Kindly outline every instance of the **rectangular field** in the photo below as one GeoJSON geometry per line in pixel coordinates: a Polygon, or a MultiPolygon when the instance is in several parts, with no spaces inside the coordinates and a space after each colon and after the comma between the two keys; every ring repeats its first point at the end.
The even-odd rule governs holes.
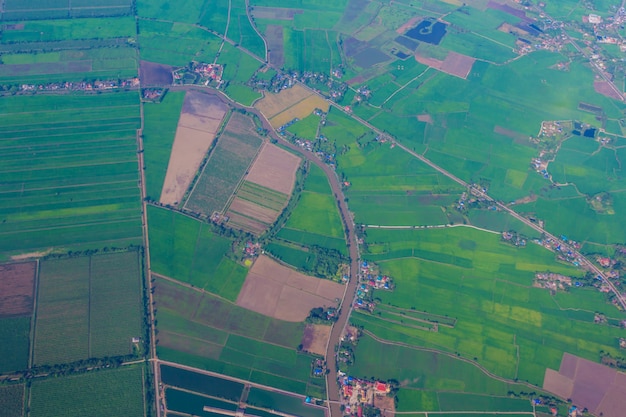
{"type": "Polygon", "coordinates": [[[123,252],[112,254],[54,260],[42,261],[38,295],[34,347],[34,361],[36,365],[70,362],[93,357],[120,356],[132,353],[131,337],[141,337],[142,309],[139,252],[123,252]],[[112,303],[116,306],[113,310],[112,303]]]}
{"type": "Polygon", "coordinates": [[[237,113],[233,113],[226,126],[224,133],[219,137],[218,141],[183,208],[209,217],[215,211],[220,212],[224,210],[225,206],[256,156],[263,140],[257,135],[254,123],[250,117],[237,113]]]}
{"type": "MultiPolygon", "coordinates": [[[[163,359],[303,394],[324,397],[324,380],[311,377],[311,364],[313,356],[297,352],[297,347],[303,337],[304,323],[292,323],[270,318],[238,306],[223,299],[157,278],[155,292],[158,311],[157,315],[159,332],[158,356],[163,359]]],[[[199,384],[195,383],[193,390],[203,392],[199,384]]],[[[217,395],[226,398],[233,397],[223,393],[217,395]]]]}
{"type": "Polygon", "coordinates": [[[161,204],[176,206],[181,202],[185,193],[189,187],[214,139],[229,108],[218,96],[205,94],[195,91],[190,91],[185,96],[179,120],[160,199],[161,204]]]}
{"type": "Polygon", "coordinates": [[[30,338],[31,317],[10,317],[6,318],[0,318],[0,339],[3,343],[0,343],[0,373],[27,369],[28,365],[30,338]]]}
{"type": "Polygon", "coordinates": [[[101,16],[115,16],[131,14],[131,0],[99,0],[97,4],[84,0],[75,1],[71,3],[64,0],[30,0],[26,1],[16,0],[5,0],[3,9],[0,12],[0,21],[35,19],[69,18],[101,16]]]}
{"type": "Polygon", "coordinates": [[[196,392],[232,401],[239,401],[243,392],[244,384],[229,380],[187,370],[170,366],[160,365],[161,377],[161,381],[166,385],[177,387],[196,392]]]}
{"type": "Polygon", "coordinates": [[[0,387],[0,417],[22,417],[24,410],[24,404],[25,386],[22,384],[17,384],[15,385],[8,385],[0,387]]]}
{"type": "Polygon", "coordinates": [[[144,401],[145,392],[144,383],[144,368],[140,366],[125,366],[119,369],[100,371],[94,371],[83,374],[33,381],[30,393],[30,417],[47,417],[58,414],[61,409],[64,415],[81,416],[116,417],[121,415],[141,417],[145,415],[146,409],[144,401]]]}
{"type": "Polygon", "coordinates": [[[21,316],[25,315],[30,316],[33,309],[35,277],[37,264],[34,262],[20,263],[0,264],[0,318],[12,316],[21,316]]]}
{"type": "Polygon", "coordinates": [[[140,194],[138,186],[136,130],[139,126],[139,100],[136,92],[121,92],[115,94],[83,95],[48,95],[4,97],[0,104],[0,214],[3,220],[0,226],[0,253],[11,254],[48,250],[57,247],[71,248],[82,247],[124,246],[141,243],[140,194]]]}

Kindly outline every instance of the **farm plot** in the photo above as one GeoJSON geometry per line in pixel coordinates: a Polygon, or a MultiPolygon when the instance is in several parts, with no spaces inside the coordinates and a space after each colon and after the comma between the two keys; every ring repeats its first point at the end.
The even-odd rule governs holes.
{"type": "MultiPolygon", "coordinates": [[[[304,324],[277,320],[243,308],[216,296],[181,286],[166,280],[157,278],[155,291],[159,332],[158,355],[163,359],[303,394],[324,397],[324,380],[310,376],[313,356],[297,352],[297,347],[301,340],[304,324]]],[[[184,387],[201,393],[210,388],[200,388],[193,378],[185,378],[184,384],[196,384],[195,388],[184,387]]],[[[224,398],[232,398],[226,393],[221,393],[224,398]]]]}
{"type": "Polygon", "coordinates": [[[0,345],[0,373],[27,369],[28,365],[30,337],[31,317],[9,317],[5,318],[0,318],[0,339],[2,342],[0,345]]]}
{"type": "Polygon", "coordinates": [[[14,385],[7,385],[0,388],[0,417],[21,417],[23,414],[25,388],[23,384],[18,384],[14,385]]]}
{"type": "Polygon", "coordinates": [[[0,201],[0,253],[15,254],[53,249],[57,247],[72,248],[81,247],[124,246],[141,243],[140,193],[137,184],[136,130],[139,126],[138,99],[136,92],[93,95],[25,96],[4,97],[0,105],[0,201]]]}
{"type": "Polygon", "coordinates": [[[36,365],[70,362],[93,357],[116,356],[132,354],[131,338],[141,336],[141,294],[138,252],[125,252],[97,256],[42,261],[38,293],[34,343],[34,361],[36,365]],[[110,309],[112,300],[115,300],[116,309],[110,309]]]}
{"type": "Polygon", "coordinates": [[[6,0],[3,5],[3,9],[0,14],[1,20],[51,19],[55,18],[105,16],[116,16],[129,14],[132,12],[130,0],[100,0],[96,3],[86,0],[74,1],[70,3],[64,0],[30,0],[26,1],[16,0],[6,0]]]}
{"type": "Polygon", "coordinates": [[[102,417],[133,416],[144,416],[146,411],[144,400],[145,393],[144,384],[144,368],[135,366],[126,366],[118,369],[101,371],[94,371],[79,375],[67,376],[43,380],[37,380],[33,382],[30,393],[30,417],[47,417],[58,414],[61,409],[63,414],[76,416],[83,415],[102,417]]]}
{"type": "MultiPolygon", "coordinates": [[[[239,406],[236,403],[223,401],[210,397],[176,389],[165,388],[165,398],[168,411],[177,412],[200,417],[217,417],[224,414],[216,412],[204,411],[205,406],[211,407],[216,410],[235,412],[239,406]]],[[[227,382],[225,379],[221,381],[227,382]]]]}
{"type": "Polygon", "coordinates": [[[288,122],[297,118],[302,119],[309,115],[317,108],[325,112],[329,110],[329,105],[326,101],[316,94],[299,85],[296,85],[277,94],[267,93],[264,98],[255,103],[255,107],[261,112],[274,128],[278,128],[288,122]]]}
{"type": "Polygon", "coordinates": [[[18,263],[0,264],[0,318],[14,316],[31,316],[33,307],[33,297],[37,264],[34,262],[27,262],[23,263],[18,263]]]}
{"type": "Polygon", "coordinates": [[[620,330],[616,325],[600,326],[594,323],[594,312],[599,311],[617,320],[625,315],[604,301],[601,294],[591,289],[578,289],[552,294],[546,289],[533,286],[536,272],[549,271],[578,279],[583,271],[556,261],[553,254],[540,246],[531,244],[521,249],[502,243],[499,235],[461,227],[444,229],[416,230],[395,230],[367,229],[369,253],[363,255],[365,259],[376,261],[381,267],[381,273],[393,276],[396,287],[393,292],[376,291],[374,296],[381,299],[381,303],[456,319],[454,328],[439,325],[437,331],[425,331],[376,315],[354,315],[351,320],[384,339],[403,342],[410,345],[432,347],[468,358],[473,358],[494,374],[511,379],[517,378],[538,385],[542,384],[546,368],[557,368],[563,351],[575,354],[590,360],[597,360],[599,350],[619,355],[616,343],[620,330]],[[574,305],[579,310],[570,310],[574,305]]]}
{"type": "Polygon", "coordinates": [[[225,128],[191,192],[190,196],[184,206],[186,210],[196,212],[208,217],[215,212],[222,212],[256,156],[263,141],[256,133],[255,125],[251,117],[233,112],[225,128]]]}
{"type": "Polygon", "coordinates": [[[338,300],[342,298],[345,287],[334,282],[305,275],[280,264],[265,256],[259,256],[249,273],[237,300],[237,305],[241,306],[268,316],[287,321],[303,321],[309,314],[311,309],[317,307],[337,307],[338,300]]]}
{"type": "Polygon", "coordinates": [[[566,353],[562,357],[558,372],[549,368],[546,371],[543,388],[552,393],[564,399],[571,399],[572,403],[581,408],[585,408],[594,414],[609,417],[618,417],[622,415],[623,401],[626,396],[626,374],[609,367],[566,353]]]}
{"type": "Polygon", "coordinates": [[[233,241],[213,233],[209,225],[176,212],[155,207],[149,206],[148,213],[151,265],[154,272],[195,286],[232,301],[236,300],[248,269],[226,256],[232,251],[233,241]]]}
{"type": "Polygon", "coordinates": [[[215,95],[210,95],[190,90],[185,96],[179,120],[160,199],[162,204],[175,206],[179,204],[190,185],[204,158],[214,140],[224,118],[228,110],[228,106],[215,95]]]}
{"type": "Polygon", "coordinates": [[[332,327],[327,325],[311,324],[307,324],[306,329],[305,327],[303,338],[301,343],[303,351],[308,352],[322,356],[326,356],[326,347],[329,340],[332,327]]]}
{"type": "Polygon", "coordinates": [[[294,185],[296,171],[300,163],[300,158],[270,143],[264,145],[262,149],[236,193],[234,198],[226,211],[226,215],[229,219],[228,224],[256,234],[263,232],[268,226],[275,222],[280,213],[287,203],[294,185]]]}

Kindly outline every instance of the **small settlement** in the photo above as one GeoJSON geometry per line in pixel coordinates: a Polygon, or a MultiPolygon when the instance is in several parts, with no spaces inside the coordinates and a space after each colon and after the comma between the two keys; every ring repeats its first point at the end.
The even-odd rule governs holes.
{"type": "Polygon", "coordinates": [[[377,400],[388,396],[392,391],[390,384],[380,381],[372,381],[351,377],[339,371],[338,381],[341,391],[340,399],[343,406],[344,415],[349,416],[363,417],[364,414],[371,415],[367,409],[375,409],[377,400]]]}

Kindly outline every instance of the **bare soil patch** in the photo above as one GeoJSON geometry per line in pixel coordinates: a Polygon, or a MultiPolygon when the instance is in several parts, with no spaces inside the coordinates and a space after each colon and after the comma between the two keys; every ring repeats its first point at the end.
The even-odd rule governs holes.
{"type": "Polygon", "coordinates": [[[432,116],[429,114],[419,114],[421,115],[417,115],[417,117],[418,121],[427,123],[432,124],[433,122],[432,116]]]}
{"type": "Polygon", "coordinates": [[[280,93],[276,94],[267,93],[264,98],[256,102],[255,106],[268,120],[288,108],[314,94],[302,86],[298,84],[290,88],[282,90],[280,93]]]}
{"type": "Polygon", "coordinates": [[[443,72],[456,76],[460,78],[466,79],[475,61],[475,58],[450,51],[444,60],[440,69],[443,72]]]}
{"type": "Polygon", "coordinates": [[[332,327],[327,325],[313,324],[307,324],[305,328],[301,344],[304,351],[322,356],[326,356],[326,350],[332,327]]]}
{"type": "Polygon", "coordinates": [[[395,402],[393,397],[389,397],[385,395],[374,395],[374,407],[379,408],[382,412],[382,417],[389,417],[389,416],[393,417],[395,412],[395,402]]]}
{"type": "Polygon", "coordinates": [[[173,81],[172,71],[172,67],[166,65],[145,61],[140,61],[140,66],[139,71],[141,86],[162,86],[171,85],[173,81]]]}
{"type": "Polygon", "coordinates": [[[251,12],[252,16],[256,19],[263,19],[286,20],[293,20],[295,15],[303,13],[303,10],[299,9],[272,7],[254,6],[251,12]]]}
{"type": "Polygon", "coordinates": [[[521,28],[517,27],[505,22],[500,25],[497,29],[498,30],[507,33],[512,33],[519,36],[526,36],[530,34],[525,30],[521,28]]]}
{"type": "Polygon", "coordinates": [[[405,33],[410,29],[414,27],[417,23],[423,19],[423,17],[421,16],[415,16],[400,26],[396,31],[397,33],[401,35],[405,33]]]}
{"type": "Polygon", "coordinates": [[[415,53],[415,59],[422,64],[427,65],[440,71],[457,77],[465,79],[471,70],[475,59],[471,57],[453,52],[448,52],[448,53],[444,60],[441,60],[423,55],[419,51],[415,53]]]}
{"type": "Polygon", "coordinates": [[[292,192],[296,177],[296,173],[301,161],[299,157],[277,146],[268,143],[263,148],[249,171],[246,180],[251,182],[280,192],[288,195],[292,192]]]}
{"type": "Polygon", "coordinates": [[[17,316],[28,315],[32,314],[34,298],[34,287],[36,268],[37,264],[34,262],[26,262],[22,263],[10,263],[0,265],[0,317],[17,316]]]}
{"type": "Polygon", "coordinates": [[[605,417],[619,417],[623,415],[623,400],[626,396],[626,374],[618,372],[613,368],[566,353],[562,357],[559,373],[547,368],[544,380],[543,388],[565,399],[571,399],[573,404],[581,408],[586,408],[595,415],[602,413],[605,417]]]}
{"type": "Polygon", "coordinates": [[[268,225],[261,222],[242,215],[234,212],[228,212],[227,214],[229,218],[228,225],[232,227],[247,231],[253,234],[258,235],[267,229],[268,225]]]}
{"type": "Polygon", "coordinates": [[[216,134],[228,108],[218,97],[191,91],[186,94],[172,149],[165,179],[160,198],[161,204],[176,205],[180,203],[186,191],[199,168],[204,157],[215,138],[216,134]]]}
{"type": "Polygon", "coordinates": [[[317,307],[337,307],[336,299],[342,296],[344,289],[342,285],[329,281],[305,275],[280,264],[266,256],[260,256],[249,272],[237,299],[237,305],[265,315],[291,322],[301,322],[309,315],[311,309],[317,307]],[[324,283],[320,288],[320,283],[324,283]]]}
{"type": "Polygon", "coordinates": [[[269,55],[269,60],[271,64],[276,66],[282,68],[284,64],[284,53],[283,30],[283,26],[279,25],[268,25],[266,31],[266,40],[268,45],[269,55]]]}
{"type": "Polygon", "coordinates": [[[608,97],[621,101],[621,98],[619,94],[612,87],[609,82],[603,81],[595,81],[594,84],[594,90],[599,93],[608,97]]]}
{"type": "Polygon", "coordinates": [[[275,128],[279,127],[296,118],[302,119],[312,113],[317,108],[325,112],[328,112],[329,106],[328,102],[316,94],[312,94],[301,101],[288,108],[270,119],[270,124],[275,128]]]}

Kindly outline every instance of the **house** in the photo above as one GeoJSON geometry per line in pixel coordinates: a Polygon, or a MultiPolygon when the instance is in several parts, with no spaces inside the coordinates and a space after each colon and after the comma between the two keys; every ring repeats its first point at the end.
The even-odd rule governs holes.
{"type": "Polygon", "coordinates": [[[376,390],[376,394],[382,395],[386,394],[390,392],[390,387],[388,384],[381,382],[376,382],[375,388],[376,390]]]}

